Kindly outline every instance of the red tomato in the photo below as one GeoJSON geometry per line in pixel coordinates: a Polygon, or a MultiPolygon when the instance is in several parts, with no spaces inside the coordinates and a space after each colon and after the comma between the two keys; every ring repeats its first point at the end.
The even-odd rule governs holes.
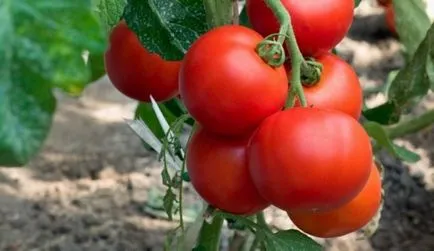
{"type": "MultiPolygon", "coordinates": [[[[318,0],[281,0],[282,3],[291,15],[292,23],[298,44],[302,53],[307,56],[315,56],[323,52],[329,51],[339,43],[344,37],[352,24],[354,12],[354,0],[323,0],[319,2],[318,0]]],[[[247,11],[252,27],[264,36],[279,32],[279,24],[271,10],[266,5],[265,0],[247,0],[247,11]]]]}
{"type": "Polygon", "coordinates": [[[187,156],[187,169],[193,186],[202,198],[209,204],[215,207],[234,214],[253,214],[263,209],[269,205],[258,193],[250,177],[247,164],[246,149],[248,138],[223,138],[210,133],[202,129],[198,129],[192,137],[188,145],[187,156]]]}
{"type": "Polygon", "coordinates": [[[381,192],[381,179],[380,174],[375,164],[373,164],[371,173],[367,183],[361,192],[353,199],[348,203],[334,210],[325,212],[313,212],[309,211],[289,212],[287,213],[295,225],[303,231],[314,236],[325,238],[332,238],[348,234],[357,230],[365,226],[376,214],[380,207],[382,197],[381,192]]]}
{"type": "Polygon", "coordinates": [[[371,168],[372,160],[371,140],[361,125],[352,117],[339,111],[309,108],[296,107],[273,115],[266,119],[260,126],[251,139],[248,155],[250,172],[260,195],[272,204],[286,211],[301,210],[329,210],[340,206],[348,202],[358,194],[367,182],[371,168]]]}
{"type": "Polygon", "coordinates": [[[387,6],[391,4],[392,2],[392,0],[377,0],[377,3],[382,6],[387,6]]]}
{"type": "Polygon", "coordinates": [[[227,25],[212,30],[200,37],[191,47],[187,53],[181,67],[180,76],[180,92],[185,105],[189,112],[205,129],[221,135],[231,135],[246,134],[255,129],[262,120],[274,113],[282,109],[286,99],[288,90],[288,80],[283,66],[274,68],[266,64],[257,54],[255,48],[264,38],[249,28],[233,25],[227,25]]]}
{"type": "Polygon", "coordinates": [[[178,75],[181,61],[165,61],[157,54],[151,53],[144,48],[141,44],[135,33],[129,29],[125,22],[121,21],[112,31],[110,37],[110,44],[108,49],[105,54],[105,67],[109,78],[113,84],[120,92],[129,97],[136,100],[146,102],[150,102],[150,94],[157,101],[164,101],[170,99],[178,94],[178,75]]]}
{"type": "MultiPolygon", "coordinates": [[[[323,70],[319,82],[312,86],[304,86],[304,92],[309,106],[320,108],[324,108],[343,111],[356,119],[360,118],[363,102],[363,92],[357,75],[350,65],[340,58],[330,53],[325,53],[316,60],[323,65],[323,70]]],[[[296,106],[300,106],[300,102],[296,101],[296,106]]],[[[291,78],[290,73],[289,73],[287,78],[291,78]]]]}
{"type": "Polygon", "coordinates": [[[392,33],[397,34],[395,22],[395,17],[394,8],[392,4],[388,5],[387,5],[385,9],[385,14],[386,22],[387,26],[392,33]]]}

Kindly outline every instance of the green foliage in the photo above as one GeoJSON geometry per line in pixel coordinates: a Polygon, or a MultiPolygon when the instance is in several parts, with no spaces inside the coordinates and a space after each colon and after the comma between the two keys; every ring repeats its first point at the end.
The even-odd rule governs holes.
{"type": "Polygon", "coordinates": [[[405,161],[412,163],[416,162],[420,160],[420,156],[402,147],[395,145],[391,140],[386,130],[379,124],[375,122],[368,122],[363,125],[365,129],[371,137],[375,140],[376,144],[387,149],[389,153],[405,161]]]}
{"type": "Polygon", "coordinates": [[[267,251],[319,251],[323,249],[318,243],[314,242],[311,238],[304,234],[296,230],[288,230],[286,231],[281,231],[274,234],[267,233],[265,240],[266,246],[267,251]]]}
{"type": "Polygon", "coordinates": [[[106,47],[106,36],[98,19],[92,11],[91,0],[2,0],[0,4],[0,71],[0,165],[7,166],[23,165],[37,152],[45,139],[51,126],[52,116],[55,109],[55,99],[51,90],[57,88],[73,95],[78,95],[90,81],[92,75],[91,70],[86,64],[82,56],[84,51],[88,51],[92,54],[102,54],[106,47]]]}
{"type": "Polygon", "coordinates": [[[98,12],[99,16],[107,31],[108,32],[119,22],[123,14],[125,6],[126,6],[126,0],[93,0],[96,7],[96,11],[98,12]]]}
{"type": "Polygon", "coordinates": [[[141,42],[149,51],[157,53],[167,60],[180,60],[193,42],[202,34],[207,31],[208,27],[206,21],[204,5],[202,0],[180,0],[176,1],[170,0],[150,0],[146,1],[140,0],[128,0],[124,17],[128,25],[138,36],[141,42]]]}

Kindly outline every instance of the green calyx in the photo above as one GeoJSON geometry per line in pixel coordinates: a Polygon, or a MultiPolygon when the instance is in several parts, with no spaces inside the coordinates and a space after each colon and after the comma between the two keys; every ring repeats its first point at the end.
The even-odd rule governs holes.
{"type": "Polygon", "coordinates": [[[301,70],[301,81],[304,86],[309,87],[316,85],[320,80],[323,68],[322,64],[318,62],[316,62],[313,58],[309,58],[303,66],[301,70]]]}
{"type": "Polygon", "coordinates": [[[285,50],[282,44],[283,42],[285,37],[284,35],[280,34],[271,34],[258,44],[256,50],[259,56],[269,65],[273,67],[279,67],[283,65],[286,59],[285,50]],[[276,36],[280,38],[278,40],[274,39],[276,36]],[[282,42],[281,36],[283,40],[282,42]]]}

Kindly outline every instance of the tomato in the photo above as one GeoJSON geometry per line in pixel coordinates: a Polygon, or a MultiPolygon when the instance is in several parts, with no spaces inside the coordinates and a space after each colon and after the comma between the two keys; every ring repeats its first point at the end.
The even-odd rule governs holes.
{"type": "Polygon", "coordinates": [[[258,193],[250,177],[247,164],[246,149],[249,138],[223,138],[210,133],[202,129],[198,129],[194,134],[189,142],[187,152],[187,169],[193,186],[199,194],[207,203],[225,211],[236,214],[253,214],[263,209],[269,205],[258,193]]]}
{"type": "Polygon", "coordinates": [[[392,33],[397,34],[395,22],[395,17],[394,8],[392,4],[390,4],[385,8],[385,12],[386,24],[389,29],[392,33]]]}
{"type": "Polygon", "coordinates": [[[371,173],[367,183],[361,192],[353,199],[348,203],[338,208],[331,211],[323,212],[299,211],[300,212],[288,212],[288,215],[295,225],[303,231],[314,236],[325,238],[330,238],[345,235],[355,231],[365,226],[376,214],[380,207],[382,197],[381,192],[381,179],[380,174],[375,164],[373,164],[371,173]]]}
{"type": "MultiPolygon", "coordinates": [[[[338,44],[344,37],[352,24],[354,12],[354,0],[324,0],[319,3],[318,0],[281,0],[282,3],[288,11],[291,16],[291,20],[296,38],[301,51],[305,56],[314,56],[330,50],[338,44]]],[[[279,24],[271,10],[266,5],[265,0],[247,0],[246,4],[248,16],[253,28],[264,36],[279,32],[279,24]]]]}
{"type": "Polygon", "coordinates": [[[297,107],[272,115],[264,121],[252,137],[248,151],[249,168],[253,181],[262,197],[274,205],[286,211],[303,210],[329,210],[340,206],[348,202],[359,193],[368,180],[372,161],[372,153],[370,139],[362,126],[352,117],[339,111],[314,108],[297,107]]]}
{"type": "MultiPolygon", "coordinates": [[[[303,89],[309,106],[339,110],[348,114],[357,119],[360,117],[363,103],[363,92],[357,75],[350,65],[340,58],[330,53],[326,53],[317,58],[317,61],[323,65],[323,70],[319,82],[311,86],[305,85],[303,89]]],[[[296,101],[296,106],[300,106],[300,102],[296,101]]],[[[290,73],[287,78],[291,78],[290,73]]]]}
{"type": "Polygon", "coordinates": [[[377,3],[382,6],[387,6],[391,4],[392,2],[392,0],[377,0],[377,3]]]}
{"type": "Polygon", "coordinates": [[[255,129],[261,121],[270,115],[282,109],[287,97],[288,87],[287,75],[283,66],[274,68],[265,63],[257,54],[255,48],[264,38],[250,28],[234,25],[228,25],[216,28],[204,34],[191,46],[184,59],[180,72],[180,92],[185,105],[190,114],[207,130],[222,135],[233,135],[246,134],[255,129]]]}
{"type": "Polygon", "coordinates": [[[105,54],[105,66],[107,74],[112,83],[120,92],[129,97],[136,100],[146,102],[150,102],[150,94],[157,101],[164,101],[170,99],[178,94],[178,75],[181,61],[165,61],[157,54],[151,53],[143,47],[135,33],[129,29],[125,21],[121,21],[118,25],[114,27],[110,35],[110,40],[109,47],[105,54]]]}

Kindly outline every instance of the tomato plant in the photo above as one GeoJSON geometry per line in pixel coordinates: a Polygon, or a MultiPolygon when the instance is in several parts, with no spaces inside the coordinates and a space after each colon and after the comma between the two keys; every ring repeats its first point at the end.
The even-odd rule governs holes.
{"type": "Polygon", "coordinates": [[[296,226],[305,232],[318,237],[329,238],[341,236],[359,230],[371,221],[371,220],[377,213],[381,204],[382,196],[381,179],[379,171],[376,165],[373,163],[368,181],[360,193],[348,203],[334,210],[323,212],[302,211],[292,212],[288,212],[289,217],[296,226]]]}
{"type": "MultiPolygon", "coordinates": [[[[320,79],[316,82],[312,83],[303,83],[304,94],[305,94],[308,106],[320,108],[325,108],[339,110],[348,114],[357,119],[359,118],[362,110],[363,96],[363,92],[357,75],[351,66],[342,59],[330,53],[325,53],[317,58],[316,61],[322,65],[322,71],[320,79]]],[[[300,102],[296,100],[296,106],[301,106],[300,102]]],[[[291,77],[291,72],[289,72],[287,76],[291,77]]]]}
{"type": "Polygon", "coordinates": [[[269,205],[259,194],[252,182],[248,170],[246,150],[249,137],[245,137],[233,139],[222,138],[209,133],[202,129],[198,129],[193,135],[189,142],[187,154],[187,168],[192,184],[205,201],[217,208],[236,214],[254,214],[263,209],[269,205]]]}
{"type": "MultiPolygon", "coordinates": [[[[305,55],[313,56],[330,50],[334,47],[342,40],[352,24],[353,18],[354,0],[330,0],[322,1],[320,5],[316,0],[306,0],[302,1],[294,0],[283,0],[282,3],[290,14],[293,27],[301,52],[305,55]]],[[[273,33],[277,33],[279,29],[279,22],[271,10],[267,6],[265,1],[259,0],[247,0],[247,12],[251,23],[255,30],[265,36],[273,33]]]]}
{"type": "Polygon", "coordinates": [[[254,182],[262,196],[276,206],[286,210],[326,210],[338,207],[352,199],[364,186],[369,176],[372,159],[372,154],[369,136],[355,119],[341,112],[312,108],[292,108],[269,117],[260,126],[251,140],[248,152],[249,158],[249,167],[254,182]]]}
{"type": "Polygon", "coordinates": [[[339,236],[357,230],[381,212],[380,180],[372,162],[379,150],[384,149],[393,156],[409,163],[417,162],[420,157],[392,140],[432,126],[434,119],[434,111],[430,110],[420,115],[403,115],[421,101],[434,86],[434,26],[426,13],[426,7],[420,0],[394,0],[391,5],[381,1],[386,7],[389,25],[393,23],[402,45],[405,64],[383,88],[384,102],[374,107],[363,106],[361,85],[352,67],[330,52],[344,38],[352,23],[354,10],[361,0],[326,0],[319,3],[314,0],[247,0],[240,12],[237,0],[91,0],[33,1],[16,0],[0,2],[0,8],[4,13],[0,33],[0,166],[21,166],[30,161],[40,148],[49,132],[56,106],[55,91],[79,97],[87,85],[107,73],[113,85],[123,94],[139,101],[134,119],[125,121],[131,128],[158,156],[162,164],[161,177],[165,190],[159,208],[164,209],[169,220],[179,219],[179,225],[167,239],[165,250],[219,250],[224,236],[219,235],[224,228],[236,228],[243,240],[243,250],[321,250],[321,246],[301,231],[269,229],[262,210],[270,204],[289,211],[289,216],[304,232],[323,237],[339,236]],[[187,187],[196,190],[204,207],[200,212],[194,210],[194,224],[184,219],[187,187]],[[286,72],[284,62],[291,71],[286,72]]]}
{"type": "Polygon", "coordinates": [[[255,50],[256,46],[263,40],[262,36],[252,30],[242,26],[230,25],[216,28],[206,33],[195,42],[185,56],[180,73],[180,90],[183,101],[190,114],[206,129],[219,134],[225,135],[244,134],[253,131],[260,122],[268,116],[282,109],[287,96],[288,86],[288,80],[283,66],[274,68],[265,63],[255,50]],[[254,77],[250,74],[255,71],[254,77]]]}
{"type": "Polygon", "coordinates": [[[392,5],[393,4],[388,4],[390,5],[386,5],[385,10],[385,14],[386,22],[387,26],[391,32],[396,34],[397,33],[395,23],[395,18],[394,9],[392,5]]]}
{"type": "Polygon", "coordinates": [[[136,35],[130,30],[125,22],[123,20],[113,28],[110,37],[110,44],[105,55],[105,65],[108,76],[115,87],[126,96],[139,101],[149,102],[151,94],[156,101],[163,101],[171,99],[178,94],[178,74],[181,62],[179,61],[164,61],[158,54],[150,53],[147,49],[143,47],[136,35]]]}

